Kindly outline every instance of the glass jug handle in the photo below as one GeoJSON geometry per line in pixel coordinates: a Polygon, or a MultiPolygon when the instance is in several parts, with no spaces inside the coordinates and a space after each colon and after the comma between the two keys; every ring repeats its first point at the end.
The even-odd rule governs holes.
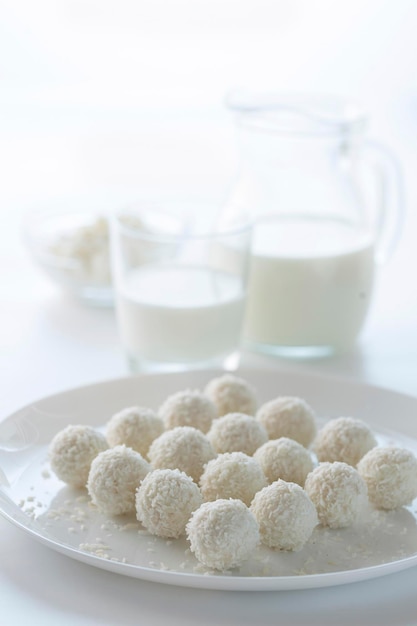
{"type": "Polygon", "coordinates": [[[399,239],[403,225],[405,210],[404,185],[401,165],[393,153],[384,145],[372,140],[365,143],[365,153],[370,159],[374,167],[374,174],[376,178],[376,200],[379,210],[376,225],[376,249],[375,256],[377,263],[382,264],[386,262],[393,252],[399,239]]]}

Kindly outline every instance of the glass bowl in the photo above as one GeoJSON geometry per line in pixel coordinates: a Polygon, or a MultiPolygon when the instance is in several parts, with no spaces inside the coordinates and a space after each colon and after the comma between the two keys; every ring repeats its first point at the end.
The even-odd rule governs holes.
{"type": "Polygon", "coordinates": [[[86,211],[56,210],[34,211],[23,222],[23,237],[34,261],[54,283],[67,292],[93,305],[108,307],[113,305],[113,293],[110,266],[109,233],[109,222],[106,214],[98,211],[86,211]]]}

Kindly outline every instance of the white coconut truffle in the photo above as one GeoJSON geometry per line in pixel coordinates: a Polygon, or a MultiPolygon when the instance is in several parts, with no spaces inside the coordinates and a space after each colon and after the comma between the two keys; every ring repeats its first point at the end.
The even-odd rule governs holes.
{"type": "Polygon", "coordinates": [[[254,415],[257,408],[257,402],[256,393],[253,387],[246,381],[242,378],[231,374],[224,374],[223,376],[214,378],[207,383],[204,392],[212,401],[215,405],[220,416],[236,412],[244,413],[250,415],[254,415]]]}
{"type": "Polygon", "coordinates": [[[256,494],[250,508],[258,522],[260,530],[261,542],[275,549],[299,551],[309,539],[315,527],[319,523],[315,507],[311,500],[303,489],[299,485],[279,479],[256,494]]]}
{"type": "Polygon", "coordinates": [[[417,459],[411,451],[391,446],[382,448],[373,448],[362,458],[357,467],[359,473],[367,484],[369,500],[376,508],[390,510],[398,508],[404,505],[409,505],[417,496],[417,459]]]}
{"type": "Polygon", "coordinates": [[[331,528],[339,528],[351,526],[357,519],[366,501],[366,484],[355,468],[345,463],[339,462],[330,463],[324,462],[314,469],[307,477],[305,484],[305,490],[316,507],[320,523],[331,528]]]}
{"type": "Polygon", "coordinates": [[[87,488],[93,503],[104,513],[111,516],[133,512],[135,508],[135,497],[137,489],[151,468],[141,454],[123,445],[119,445],[99,453],[92,462],[87,483],[87,488]]]}
{"type": "Polygon", "coordinates": [[[230,453],[219,454],[216,458],[208,462],[200,479],[200,487],[204,500],[211,501],[218,499],[223,499],[234,498],[242,500],[245,504],[249,506],[255,494],[267,484],[267,481],[259,463],[253,458],[241,452],[234,452],[230,453]]]}
{"type": "Polygon", "coordinates": [[[243,452],[250,456],[263,444],[269,439],[265,429],[254,417],[241,413],[230,413],[215,420],[207,436],[213,447],[216,452],[221,453],[239,451],[243,452]]]}
{"type": "Polygon", "coordinates": [[[87,481],[91,463],[98,453],[108,448],[108,444],[103,434],[88,426],[82,425],[69,425],[61,431],[56,434],[50,443],[48,451],[51,469],[59,479],[72,486],[78,488],[85,487],[87,481]]]}
{"type": "Polygon", "coordinates": [[[243,562],[249,558],[259,543],[259,533],[258,524],[252,513],[240,499],[219,499],[214,501],[202,504],[192,515],[186,527],[187,537],[190,542],[190,548],[200,562],[207,567],[219,570],[224,570],[240,566],[243,562]]]}
{"type": "Polygon", "coordinates": [[[254,457],[259,463],[269,483],[271,483],[281,478],[283,481],[296,483],[303,487],[305,482],[306,476],[313,470],[314,464],[311,456],[308,450],[299,443],[294,440],[284,437],[268,441],[255,451],[254,457]]]}
{"type": "Polygon", "coordinates": [[[203,500],[199,488],[189,476],[177,469],[158,469],[151,472],[146,476],[136,494],[136,510],[137,518],[149,532],[160,537],[177,538],[184,534],[186,525],[193,511],[201,505],[203,500]]]}
{"type": "Polygon", "coordinates": [[[164,468],[173,469],[177,468],[184,472],[198,482],[203,471],[204,465],[209,461],[216,456],[214,451],[207,437],[199,430],[195,428],[187,426],[182,426],[166,431],[153,441],[148,452],[149,459],[154,469],[162,469],[164,468]]]}
{"type": "Polygon", "coordinates": [[[158,413],[164,423],[166,429],[171,429],[180,426],[191,426],[200,430],[206,434],[210,428],[212,421],[218,417],[217,411],[213,402],[201,392],[197,390],[185,390],[173,394],[166,399],[159,409],[158,413]]]}
{"type": "Polygon", "coordinates": [[[128,407],[113,415],[107,424],[106,429],[106,437],[110,446],[125,445],[140,453],[145,459],[152,441],[162,434],[164,426],[162,421],[151,408],[137,407],[128,407]]]}
{"type": "Polygon", "coordinates": [[[314,442],[313,447],[319,461],[324,462],[331,462],[340,461],[355,466],[364,455],[377,444],[375,437],[367,424],[360,420],[350,417],[341,417],[328,421],[319,432],[314,442]]]}
{"type": "Polygon", "coordinates": [[[301,398],[283,396],[270,401],[261,406],[256,416],[259,421],[265,428],[270,439],[277,439],[281,437],[286,437],[294,440],[306,447],[310,445],[314,438],[317,430],[314,412],[310,406],[301,398]]]}

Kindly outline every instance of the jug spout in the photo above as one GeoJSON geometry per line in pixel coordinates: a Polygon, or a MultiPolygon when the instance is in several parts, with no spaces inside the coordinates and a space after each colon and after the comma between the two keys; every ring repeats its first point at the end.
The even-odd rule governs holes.
{"type": "Polygon", "coordinates": [[[226,97],[226,105],[236,116],[237,124],[250,127],[255,130],[307,136],[349,134],[365,131],[368,125],[368,117],[363,109],[355,103],[346,101],[335,96],[323,96],[296,94],[263,94],[237,90],[229,93],[226,97]]]}

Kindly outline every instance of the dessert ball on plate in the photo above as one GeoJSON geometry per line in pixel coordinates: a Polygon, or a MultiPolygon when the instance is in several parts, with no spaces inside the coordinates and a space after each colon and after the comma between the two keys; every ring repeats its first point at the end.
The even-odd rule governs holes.
{"type": "Polygon", "coordinates": [[[318,465],[307,477],[305,483],[305,490],[316,508],[320,523],[331,528],[337,528],[348,527],[356,521],[366,501],[367,490],[365,483],[355,468],[345,463],[339,462],[330,463],[325,462],[318,465]]]}
{"type": "Polygon", "coordinates": [[[369,501],[377,508],[389,510],[398,508],[404,505],[409,505],[417,495],[417,459],[411,451],[396,447],[389,447],[373,448],[362,458],[357,467],[359,473],[367,484],[369,501]]]}
{"type": "Polygon", "coordinates": [[[268,440],[268,436],[265,429],[254,417],[241,413],[230,413],[215,420],[207,436],[213,447],[217,453],[221,453],[239,451],[243,452],[250,456],[255,452],[255,450],[268,440]]]}
{"type": "Polygon", "coordinates": [[[137,489],[151,468],[149,464],[143,458],[141,454],[123,445],[119,445],[99,453],[92,462],[88,478],[87,488],[93,503],[104,513],[111,516],[129,513],[135,510],[135,495],[137,489]]]}
{"type": "Polygon", "coordinates": [[[202,497],[198,487],[189,476],[177,469],[158,469],[149,473],[142,482],[136,494],[136,510],[137,518],[149,532],[160,537],[177,538],[184,534],[186,525],[193,511],[201,505],[202,497]]]}
{"type": "Polygon", "coordinates": [[[277,439],[281,437],[286,437],[294,440],[298,442],[303,446],[308,447],[314,438],[316,433],[316,425],[314,412],[311,408],[303,399],[295,397],[286,397],[282,396],[270,401],[261,406],[257,413],[257,418],[267,431],[270,439],[277,439]]]}
{"type": "Polygon", "coordinates": [[[307,449],[299,443],[294,440],[284,437],[280,437],[282,438],[270,440],[255,451],[254,457],[259,463],[269,483],[271,483],[281,478],[283,481],[296,483],[303,487],[308,473],[312,471],[314,466],[313,461],[307,449]]]}
{"type": "Polygon", "coordinates": [[[219,570],[224,570],[237,567],[249,558],[259,543],[259,531],[257,521],[246,505],[240,499],[220,499],[202,504],[192,515],[186,527],[187,537],[190,542],[191,550],[199,561],[207,567],[219,570]]]}
{"type": "Polygon", "coordinates": [[[280,479],[258,492],[253,499],[250,509],[259,523],[261,542],[270,547],[285,550],[300,550],[308,540],[318,522],[316,510],[314,505],[304,490],[297,484],[284,481],[280,479]]]}
{"type": "Polygon", "coordinates": [[[51,442],[48,450],[51,469],[59,479],[74,487],[78,488],[85,487],[87,481],[91,463],[98,453],[109,448],[105,436],[91,427],[83,425],[69,425],[55,435],[51,442]]]}
{"type": "Polygon", "coordinates": [[[319,461],[326,462],[340,461],[355,466],[364,455],[377,444],[375,437],[367,424],[360,420],[350,417],[341,417],[330,420],[319,432],[313,445],[313,447],[319,461]]]}
{"type": "Polygon", "coordinates": [[[148,454],[149,459],[154,469],[178,469],[191,476],[197,483],[200,478],[205,464],[216,456],[214,451],[207,437],[199,430],[195,428],[187,426],[181,426],[166,431],[156,439],[154,440],[149,449],[148,454]]]}
{"type": "Polygon", "coordinates": [[[128,407],[113,415],[107,424],[106,431],[106,437],[110,446],[125,445],[140,453],[145,459],[151,443],[155,439],[164,431],[164,426],[162,421],[152,409],[141,407],[128,407]]]}
{"type": "Polygon", "coordinates": [[[200,430],[206,434],[210,428],[212,421],[218,417],[217,411],[213,402],[203,394],[197,390],[180,391],[168,397],[159,409],[159,415],[162,419],[166,429],[170,429],[180,426],[191,426],[200,430]]]}
{"type": "Polygon", "coordinates": [[[215,458],[208,462],[200,479],[200,487],[204,500],[209,501],[231,498],[239,499],[249,506],[255,494],[267,484],[266,479],[259,463],[253,458],[241,452],[234,452],[220,454],[215,458]]]}
{"type": "Polygon", "coordinates": [[[257,408],[257,400],[255,391],[251,385],[242,378],[231,374],[223,374],[225,375],[211,379],[206,386],[204,392],[212,401],[216,406],[219,417],[229,413],[238,412],[250,415],[254,415],[257,408]]]}

